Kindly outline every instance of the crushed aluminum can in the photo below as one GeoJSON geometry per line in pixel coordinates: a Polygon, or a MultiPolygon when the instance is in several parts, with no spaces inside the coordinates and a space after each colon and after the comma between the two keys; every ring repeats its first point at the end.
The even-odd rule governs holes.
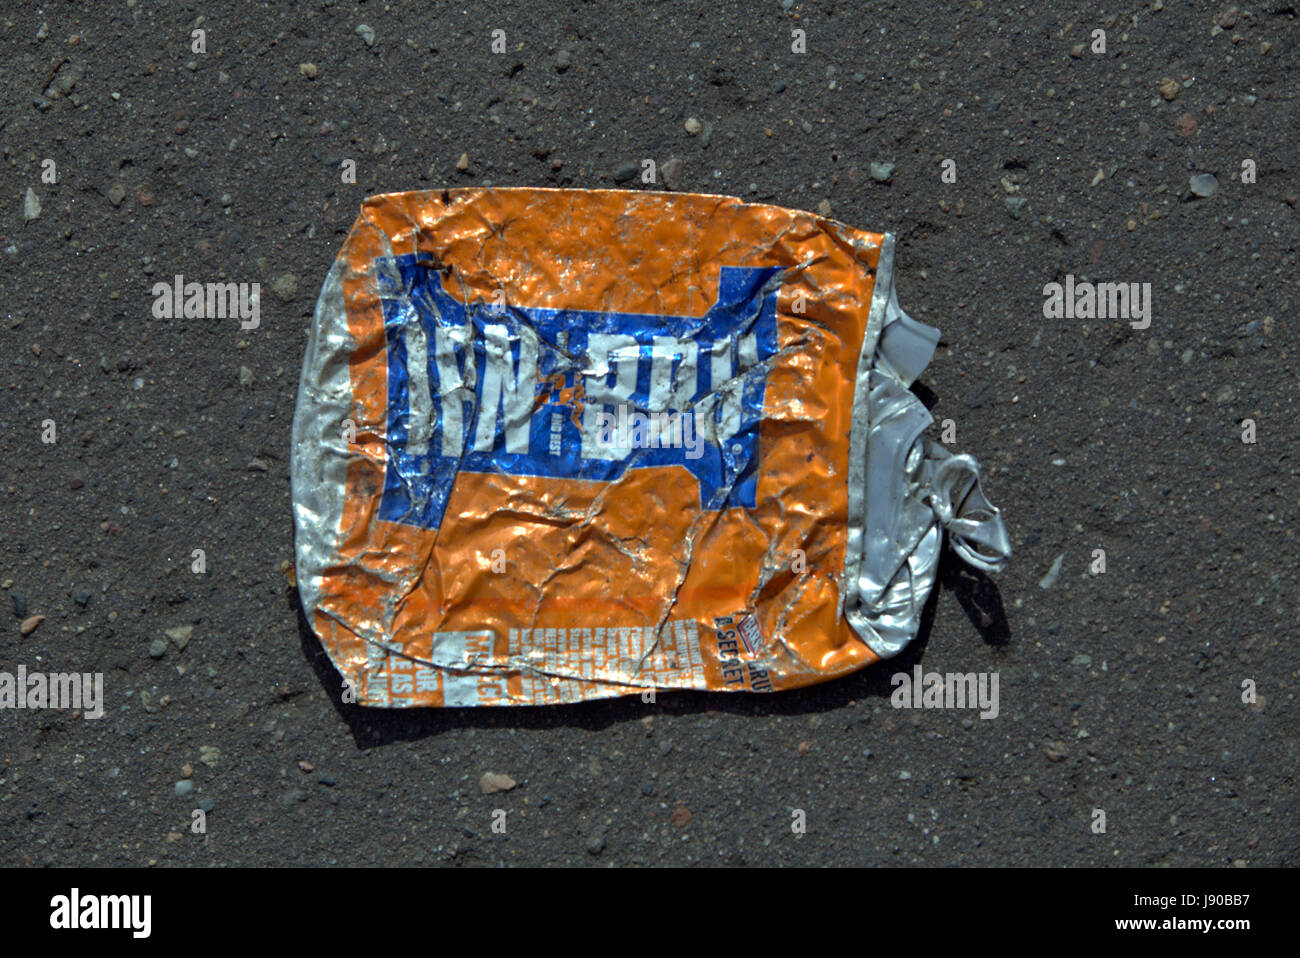
{"type": "Polygon", "coordinates": [[[894,239],[808,213],[721,196],[592,190],[474,188],[380,195],[367,199],[323,285],[310,331],[293,428],[292,475],[297,581],[305,614],[358,703],[377,706],[541,705],[675,689],[774,691],[827,681],[896,654],[913,638],[934,581],[944,530],[956,552],[974,567],[996,571],[1011,554],[1002,518],[980,491],[978,465],[921,435],[932,417],[908,388],[930,360],[940,333],[903,313],[894,294],[894,239]]]}

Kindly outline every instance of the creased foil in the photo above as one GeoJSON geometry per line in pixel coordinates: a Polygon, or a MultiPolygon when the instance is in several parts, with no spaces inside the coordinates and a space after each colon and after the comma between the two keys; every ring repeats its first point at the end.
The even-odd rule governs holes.
{"type": "Polygon", "coordinates": [[[908,388],[930,361],[939,333],[902,312],[893,289],[894,239],[804,212],[698,194],[487,188],[389,194],[368,198],[322,288],[309,334],[293,429],[292,473],[298,583],[304,612],[357,702],[384,707],[552,704],[681,688],[765,692],[822,682],[896,654],[915,636],[945,537],[966,563],[995,572],[1011,555],[1003,519],[981,492],[978,465],[922,435],[932,418],[908,388]]]}

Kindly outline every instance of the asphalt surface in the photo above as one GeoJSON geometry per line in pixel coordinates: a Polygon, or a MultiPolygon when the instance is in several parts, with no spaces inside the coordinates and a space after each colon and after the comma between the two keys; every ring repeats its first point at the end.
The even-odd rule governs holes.
{"type": "Polygon", "coordinates": [[[0,669],[103,672],[106,716],[0,708],[0,862],[10,865],[560,864],[1295,865],[1300,854],[1298,549],[1300,32],[1295,3],[1153,5],[753,3],[265,4],[9,4],[0,16],[2,207],[0,211],[0,569],[4,622],[0,669]],[[609,187],[627,162],[676,159],[673,187],[816,210],[859,227],[897,232],[901,304],[945,336],[917,391],[985,466],[985,491],[1004,512],[1017,553],[997,580],[970,575],[948,555],[919,641],[899,659],[823,686],[771,696],[682,695],[539,710],[384,712],[341,703],[338,676],[302,621],[282,567],[293,555],[288,450],[299,368],[316,291],[367,194],[470,184],[609,187]],[[153,317],[152,286],[179,273],[196,280],[262,283],[261,322],[153,317]],[[1000,715],[891,707],[891,674],[924,669],[999,674],[1000,715]],[[1076,280],[1151,283],[1151,322],[1044,317],[1044,284],[1076,280]],[[483,795],[485,772],[513,777],[514,790],[483,795]],[[1189,177],[1215,174],[1214,195],[1193,196],[1189,177]],[[356,160],[356,183],[340,182],[343,160],[356,160]],[[872,162],[895,165],[886,183],[872,177],[872,162]],[[792,53],[792,30],[806,30],[806,53],[792,53]],[[192,52],[191,30],[205,29],[206,52],[192,52]],[[165,632],[192,625],[185,648],[165,632]],[[190,828],[202,801],[207,834],[190,828]],[[28,188],[42,211],[25,219],[28,188]]]}

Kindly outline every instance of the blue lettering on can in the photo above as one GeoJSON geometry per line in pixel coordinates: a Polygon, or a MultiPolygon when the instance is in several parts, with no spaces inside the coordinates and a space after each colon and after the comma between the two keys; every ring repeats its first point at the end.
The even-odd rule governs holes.
{"type": "Polygon", "coordinates": [[[765,362],[777,353],[776,306],[781,268],[720,267],[717,300],[702,318],[530,307],[498,300],[468,305],[448,293],[441,272],[416,254],[376,261],[387,342],[388,399],[386,472],[380,519],[438,529],[457,474],[465,472],[617,482],[629,469],[679,465],[697,479],[702,510],[755,506],[759,434],[766,382],[765,362]]]}

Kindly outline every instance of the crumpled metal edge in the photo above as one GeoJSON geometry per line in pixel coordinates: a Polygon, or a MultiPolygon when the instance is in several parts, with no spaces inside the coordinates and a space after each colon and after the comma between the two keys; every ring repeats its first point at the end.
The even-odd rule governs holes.
{"type": "Polygon", "coordinates": [[[351,414],[352,388],[348,359],[356,347],[348,332],[342,286],[343,262],[336,258],[327,276],[317,302],[303,362],[292,429],[291,492],[295,524],[295,569],[301,604],[308,622],[316,630],[315,615],[321,601],[322,577],[337,552],[337,537],[341,527],[350,451],[342,427],[351,414]],[[331,432],[329,424],[339,427],[331,432]]]}
{"type": "Polygon", "coordinates": [[[897,655],[917,636],[921,611],[933,587],[944,530],[955,552],[972,566],[994,573],[1004,567],[1012,552],[1001,512],[989,502],[980,488],[978,463],[968,455],[955,456],[921,433],[934,421],[922,402],[908,389],[931,359],[940,331],[909,317],[898,304],[894,281],[895,235],[886,232],[881,245],[871,305],[858,364],[853,403],[848,476],[848,523],[842,600],[845,619],[872,651],[884,659],[897,655]]]}

